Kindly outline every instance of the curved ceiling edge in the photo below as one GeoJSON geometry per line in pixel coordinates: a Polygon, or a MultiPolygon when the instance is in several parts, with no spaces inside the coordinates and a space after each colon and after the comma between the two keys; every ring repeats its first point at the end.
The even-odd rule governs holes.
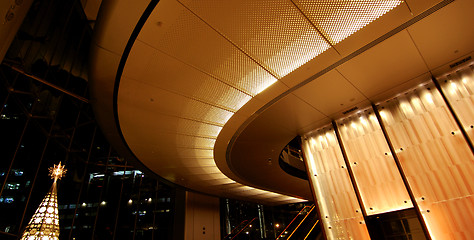
{"type": "Polygon", "coordinates": [[[94,114],[103,133],[107,139],[122,156],[133,161],[136,164],[147,174],[159,179],[169,185],[175,186],[177,185],[159,176],[142,164],[129,148],[122,136],[119,123],[116,117],[116,87],[120,78],[118,74],[122,71],[124,62],[126,61],[126,54],[129,50],[141,27],[159,0],[144,1],[134,1],[117,3],[116,1],[103,1],[101,6],[97,23],[95,27],[95,33],[91,50],[90,73],[90,89],[94,114]],[[129,22],[129,28],[125,27],[121,24],[121,31],[112,28],[110,22],[116,21],[117,18],[126,18],[129,22]],[[113,12],[117,9],[124,9],[123,5],[133,5],[136,11],[128,11],[126,15],[122,12],[113,12]],[[113,39],[107,39],[111,30],[116,34],[113,39]],[[124,41],[115,41],[118,39],[130,39],[128,42],[124,41]],[[115,77],[109,73],[118,73],[115,77]],[[104,91],[104,89],[113,89],[113,91],[104,91]],[[109,44],[113,41],[120,44],[109,44]],[[116,37],[117,33],[120,37],[116,37]]]}
{"type": "MultiPolygon", "coordinates": [[[[170,181],[160,176],[147,166],[137,157],[128,144],[124,137],[120,123],[119,118],[117,101],[120,82],[127,58],[144,23],[147,21],[148,17],[158,3],[158,0],[153,1],[142,1],[143,6],[140,16],[116,16],[116,20],[104,13],[106,19],[97,23],[97,34],[94,40],[91,61],[91,93],[94,99],[94,110],[102,130],[108,139],[114,146],[120,154],[134,160],[141,168],[146,170],[146,173],[151,174],[167,182],[170,181]],[[133,26],[121,27],[111,34],[111,27],[116,29],[121,17],[124,17],[128,20],[135,18],[133,26]],[[121,44],[115,44],[115,42],[120,42],[124,39],[127,39],[121,44]],[[108,110],[113,109],[113,112],[108,110]]],[[[258,190],[254,197],[247,198],[251,200],[269,205],[293,202],[302,200],[286,196],[284,196],[269,192],[258,190]]],[[[128,3],[111,3],[115,1],[104,1],[105,7],[101,8],[101,12],[106,12],[105,10],[114,9],[111,11],[126,11],[130,9],[124,6],[128,3]],[[112,4],[122,4],[121,7],[109,6],[112,4]]],[[[250,188],[235,183],[231,186],[235,186],[239,189],[229,191],[229,195],[216,194],[220,196],[228,196],[239,198],[239,194],[242,193],[240,199],[246,196],[250,188]]],[[[134,6],[134,12],[137,12],[135,3],[129,1],[128,4],[134,6]]]]}
{"type": "Polygon", "coordinates": [[[142,28],[155,8],[159,1],[160,0],[151,0],[144,11],[137,23],[131,34],[125,47],[118,66],[113,90],[113,97],[112,95],[113,103],[113,111],[116,128],[119,135],[121,139],[123,144],[127,149],[133,157],[134,160],[139,164],[141,168],[146,169],[148,173],[153,173],[154,176],[167,183],[175,184],[160,176],[154,172],[145,165],[140,160],[134,153],[131,149],[124,137],[122,131],[118,114],[118,108],[117,101],[120,82],[122,75],[124,67],[126,63],[131,50],[142,28]]]}
{"type": "MultiPolygon", "coordinates": [[[[249,180],[234,167],[233,161],[239,161],[232,158],[234,148],[241,134],[245,132],[248,126],[258,119],[265,111],[270,109],[274,104],[295,92],[297,90],[333,70],[363,53],[389,38],[397,34],[453,2],[455,0],[444,0],[410,19],[397,27],[391,30],[355,51],[339,60],[336,61],[327,67],[313,75],[298,83],[271,100],[262,105],[264,106],[256,107],[254,113],[244,121],[240,121],[240,124],[231,126],[233,135],[219,136],[215,145],[222,144],[221,142],[227,143],[227,145],[225,153],[221,152],[216,152],[216,160],[221,161],[225,161],[227,166],[234,174],[248,182],[249,180]]],[[[321,121],[321,126],[329,121],[321,121]]],[[[365,103],[371,104],[368,100],[365,103]]],[[[218,166],[224,165],[221,162],[218,166]]],[[[359,103],[354,105],[361,105],[359,103]]]]}

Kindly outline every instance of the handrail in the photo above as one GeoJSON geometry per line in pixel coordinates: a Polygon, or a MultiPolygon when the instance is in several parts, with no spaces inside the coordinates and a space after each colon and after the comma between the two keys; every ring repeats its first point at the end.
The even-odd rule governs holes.
{"type": "Polygon", "coordinates": [[[288,153],[292,153],[291,152],[295,153],[299,156],[301,156],[301,152],[297,150],[294,150],[298,148],[290,147],[288,144],[287,148],[288,146],[287,150],[288,148],[288,153]]]}
{"type": "Polygon", "coordinates": [[[281,236],[295,220],[303,211],[304,210],[308,207],[311,207],[309,206],[305,206],[305,207],[298,212],[298,213],[293,219],[281,233],[280,233],[276,239],[279,239],[281,236]]]}
{"type": "Polygon", "coordinates": [[[287,239],[290,239],[292,235],[296,232],[301,225],[310,214],[313,211],[315,207],[313,204],[313,207],[311,209],[306,215],[303,219],[293,231],[287,239]]]}
{"type": "Polygon", "coordinates": [[[318,219],[313,226],[309,231],[308,233],[303,240],[306,240],[310,234],[313,230],[316,225],[318,224],[319,220],[320,219],[318,219]]]}
{"type": "Polygon", "coordinates": [[[223,238],[224,239],[225,239],[229,236],[237,229],[244,223],[248,221],[249,220],[243,220],[242,222],[237,225],[234,229],[232,229],[230,233],[223,238]]]}
{"type": "Polygon", "coordinates": [[[247,226],[251,224],[257,217],[254,217],[253,219],[244,226],[244,228],[243,228],[232,238],[230,239],[232,240],[237,236],[245,229],[247,228],[247,226]]]}

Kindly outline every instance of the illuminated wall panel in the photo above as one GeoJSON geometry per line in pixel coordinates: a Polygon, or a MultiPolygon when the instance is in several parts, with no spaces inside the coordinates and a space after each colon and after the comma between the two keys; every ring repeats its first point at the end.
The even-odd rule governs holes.
{"type": "MultiPolygon", "coordinates": [[[[384,103],[379,106],[380,113],[385,126],[401,164],[430,233],[433,239],[472,239],[474,232],[472,225],[474,221],[474,157],[440,94],[433,85],[429,84],[416,89],[384,103]]],[[[460,103],[455,105],[464,106],[468,111],[472,111],[473,105],[460,103]]]]}
{"type": "Polygon", "coordinates": [[[350,163],[360,193],[367,215],[372,215],[409,208],[413,207],[410,198],[389,148],[378,121],[374,113],[370,111],[366,111],[338,121],[338,129],[350,163]]]}
{"type": "Polygon", "coordinates": [[[304,152],[307,163],[310,179],[317,202],[322,216],[322,220],[328,239],[370,239],[366,225],[359,223],[364,221],[363,216],[342,155],[334,130],[328,127],[306,135],[303,141],[304,152]]]}
{"type": "Polygon", "coordinates": [[[474,128],[473,130],[474,122],[474,76],[473,65],[470,66],[462,69],[455,72],[451,73],[439,78],[438,80],[445,94],[454,110],[462,123],[465,130],[468,134],[472,142],[474,139],[474,128]]]}

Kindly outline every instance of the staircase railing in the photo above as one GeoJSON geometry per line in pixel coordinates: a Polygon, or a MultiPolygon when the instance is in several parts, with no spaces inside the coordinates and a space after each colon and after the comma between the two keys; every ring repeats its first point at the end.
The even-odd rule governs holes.
{"type": "Polygon", "coordinates": [[[257,219],[257,217],[252,218],[254,219],[249,220],[251,221],[245,220],[243,221],[232,230],[231,233],[230,233],[223,238],[225,240],[232,240],[238,236],[241,232],[249,227],[251,223],[257,219]],[[235,233],[235,235],[233,236],[231,235],[235,233]]]}
{"type": "Polygon", "coordinates": [[[301,225],[311,213],[314,210],[315,206],[313,205],[309,212],[305,215],[305,216],[299,223],[296,227],[288,237],[287,239],[290,239],[293,235],[299,228],[301,225]]]}
{"type": "Polygon", "coordinates": [[[295,224],[298,222],[294,221],[299,217],[300,217],[303,212],[309,208],[314,208],[314,205],[310,206],[306,206],[300,210],[297,214],[292,220],[286,227],[278,236],[276,239],[277,239],[277,240],[281,238],[283,234],[285,234],[289,228],[290,226],[294,226],[291,224],[295,223],[295,224]]]}

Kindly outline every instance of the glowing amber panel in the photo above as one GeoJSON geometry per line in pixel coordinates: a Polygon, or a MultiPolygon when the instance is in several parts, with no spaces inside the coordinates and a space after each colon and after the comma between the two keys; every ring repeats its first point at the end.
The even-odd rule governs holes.
{"type": "MultiPolygon", "coordinates": [[[[402,95],[380,105],[379,109],[386,129],[394,147],[399,150],[397,154],[419,207],[432,239],[440,240],[451,239],[474,239],[474,229],[471,225],[474,221],[474,158],[472,153],[441,96],[434,86],[426,85],[402,95]]],[[[473,105],[463,105],[472,112],[473,105]]]]}
{"type": "Polygon", "coordinates": [[[365,208],[367,215],[372,215],[414,207],[401,177],[400,173],[392,156],[387,142],[384,136],[379,123],[374,113],[370,111],[365,111],[338,121],[338,128],[351,168],[365,208]]]}
{"type": "Polygon", "coordinates": [[[322,222],[328,239],[370,239],[367,228],[365,224],[359,224],[364,222],[363,216],[353,187],[334,131],[332,128],[328,127],[306,135],[303,143],[305,158],[308,168],[311,183],[322,218],[322,222]]]}
{"type": "Polygon", "coordinates": [[[474,65],[470,65],[470,66],[462,68],[454,72],[448,74],[439,78],[438,80],[446,96],[450,103],[460,120],[465,130],[469,136],[472,142],[474,139],[474,107],[474,65]]]}

